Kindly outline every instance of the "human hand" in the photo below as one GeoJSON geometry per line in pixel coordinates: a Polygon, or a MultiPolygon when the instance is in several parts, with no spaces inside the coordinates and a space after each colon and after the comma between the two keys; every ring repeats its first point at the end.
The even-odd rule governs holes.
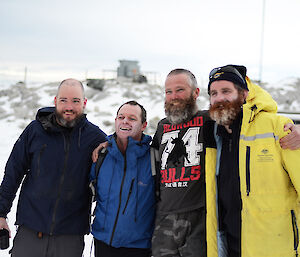
{"type": "Polygon", "coordinates": [[[287,135],[279,140],[280,144],[283,149],[288,149],[295,150],[300,148],[300,125],[295,125],[291,123],[289,123],[284,125],[284,131],[286,131],[290,130],[291,132],[287,135]]]}
{"type": "Polygon", "coordinates": [[[0,217],[0,229],[3,229],[4,228],[8,230],[9,232],[9,237],[11,237],[11,232],[7,223],[6,219],[2,217],[0,217]]]}
{"type": "Polygon", "coordinates": [[[108,146],[108,142],[107,141],[100,144],[99,145],[97,148],[95,148],[92,154],[92,158],[93,162],[96,162],[98,158],[98,153],[102,148],[106,148],[108,146]]]}

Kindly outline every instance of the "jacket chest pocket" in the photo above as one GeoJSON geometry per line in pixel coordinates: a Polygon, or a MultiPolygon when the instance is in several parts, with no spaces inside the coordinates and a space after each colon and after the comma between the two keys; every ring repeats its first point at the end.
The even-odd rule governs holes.
{"type": "Polygon", "coordinates": [[[248,196],[253,193],[263,194],[263,192],[267,192],[272,193],[276,192],[278,193],[287,190],[289,186],[289,178],[287,174],[284,170],[282,165],[281,158],[274,146],[267,144],[254,144],[250,145],[246,145],[242,150],[239,161],[240,165],[241,193],[246,195],[248,196]]]}

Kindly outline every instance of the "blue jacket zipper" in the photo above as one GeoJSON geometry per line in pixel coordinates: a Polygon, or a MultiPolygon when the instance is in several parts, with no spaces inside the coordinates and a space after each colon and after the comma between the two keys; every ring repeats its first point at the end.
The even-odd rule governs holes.
{"type": "Polygon", "coordinates": [[[133,178],[131,182],[131,183],[127,199],[125,206],[122,213],[124,215],[125,212],[129,201],[130,197],[131,196],[134,183],[135,179],[133,178]]]}
{"type": "Polygon", "coordinates": [[[110,241],[110,246],[112,243],[113,239],[117,224],[120,211],[122,199],[122,194],[124,182],[125,181],[126,171],[127,162],[126,161],[126,156],[125,154],[124,161],[124,174],[122,179],[120,191],[119,196],[119,202],[118,209],[114,224],[112,233],[110,241]]]}

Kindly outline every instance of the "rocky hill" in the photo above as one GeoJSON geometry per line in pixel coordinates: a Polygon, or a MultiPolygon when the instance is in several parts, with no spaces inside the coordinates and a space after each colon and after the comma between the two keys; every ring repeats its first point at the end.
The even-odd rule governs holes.
{"type": "MultiPolygon", "coordinates": [[[[164,91],[162,86],[156,85],[133,83],[127,80],[116,80],[106,80],[102,91],[85,86],[85,92],[88,100],[86,111],[88,115],[88,119],[99,126],[107,133],[113,132],[114,118],[118,107],[123,103],[130,100],[135,100],[142,104],[146,108],[148,116],[148,127],[146,131],[150,135],[154,133],[158,121],[164,117],[164,110],[163,106],[164,100],[164,91]]],[[[41,85],[36,84],[26,85],[20,82],[6,87],[2,86],[0,81],[0,122],[11,123],[16,123],[21,130],[34,118],[37,110],[41,107],[53,105],[53,101],[59,82],[55,82],[41,85]]],[[[284,111],[300,112],[300,79],[288,79],[275,85],[266,84],[262,86],[273,96],[273,98],[278,102],[279,110],[284,111]]],[[[201,88],[198,103],[200,109],[208,109],[208,100],[206,88],[201,88]]]]}

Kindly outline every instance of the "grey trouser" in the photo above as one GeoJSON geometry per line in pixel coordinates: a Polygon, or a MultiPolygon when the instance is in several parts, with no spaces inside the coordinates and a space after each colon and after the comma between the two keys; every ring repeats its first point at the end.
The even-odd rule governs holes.
{"type": "Polygon", "coordinates": [[[152,255],[155,257],[206,257],[206,242],[205,219],[205,212],[204,208],[188,212],[175,214],[159,215],[156,216],[156,221],[154,233],[152,239],[152,255]]]}
{"type": "Polygon", "coordinates": [[[23,226],[20,226],[14,239],[12,251],[12,257],[82,257],[84,246],[84,236],[80,235],[64,235],[50,236],[45,234],[38,236],[38,233],[23,226]]]}

